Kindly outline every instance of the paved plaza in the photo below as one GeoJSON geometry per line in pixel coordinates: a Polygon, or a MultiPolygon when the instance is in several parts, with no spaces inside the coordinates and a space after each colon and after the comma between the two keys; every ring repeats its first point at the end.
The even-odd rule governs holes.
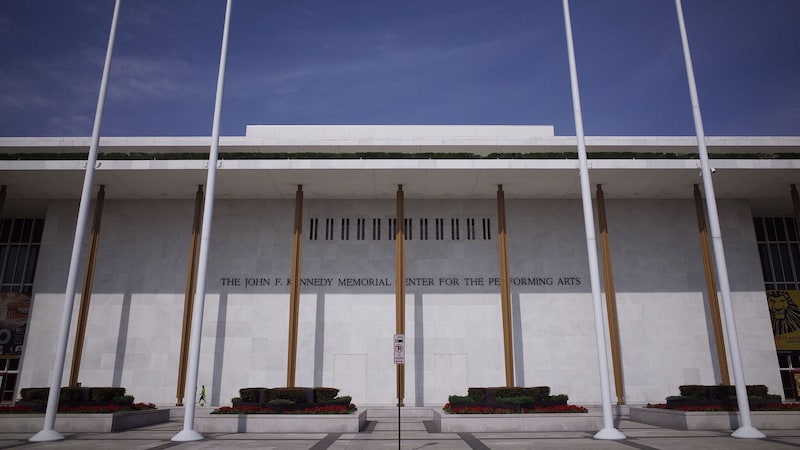
{"type": "MultiPolygon", "coordinates": [[[[800,430],[761,430],[769,437],[761,440],[743,440],[730,437],[730,431],[684,431],[657,427],[624,420],[617,426],[628,438],[620,441],[600,441],[592,438],[592,433],[580,432],[453,433],[439,433],[434,431],[432,422],[417,418],[402,419],[400,449],[454,450],[483,449],[685,449],[781,449],[800,448],[800,430]]],[[[222,433],[206,434],[206,440],[179,444],[170,440],[182,427],[182,421],[175,419],[163,424],[114,433],[80,433],[66,434],[66,440],[47,443],[32,443],[27,441],[31,433],[0,433],[0,448],[51,449],[173,449],[245,449],[252,448],[282,450],[298,450],[347,449],[358,450],[398,448],[397,418],[381,418],[369,421],[365,429],[358,433],[316,433],[294,434],[262,433],[222,433]]]]}

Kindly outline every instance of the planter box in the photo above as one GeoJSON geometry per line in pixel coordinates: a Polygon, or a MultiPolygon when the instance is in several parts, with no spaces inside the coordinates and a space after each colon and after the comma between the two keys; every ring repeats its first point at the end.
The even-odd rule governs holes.
{"type": "Polygon", "coordinates": [[[205,433],[215,433],[219,432],[230,433],[325,433],[336,432],[357,433],[366,423],[366,412],[356,412],[349,414],[247,414],[198,414],[195,420],[195,427],[198,432],[205,433]]]}
{"type": "MultiPolygon", "coordinates": [[[[630,407],[630,417],[632,421],[653,425],[683,430],[736,430],[740,425],[738,412],[717,411],[701,412],[687,412],[667,409],[636,407],[630,407]]],[[[753,426],[758,429],[800,429],[800,412],[790,411],[751,411],[751,418],[753,426]]]]}
{"type": "MultiPolygon", "coordinates": [[[[131,411],[112,413],[60,413],[56,415],[55,429],[60,432],[115,432],[169,421],[170,409],[156,409],[154,410],[131,411]]],[[[0,414],[0,432],[29,432],[34,433],[42,430],[44,423],[44,414],[0,414]]]]}
{"type": "Polygon", "coordinates": [[[597,412],[579,413],[531,414],[449,414],[442,411],[434,411],[434,420],[440,432],[519,432],[548,431],[570,431],[593,432],[602,429],[603,425],[602,413],[597,412]]]}

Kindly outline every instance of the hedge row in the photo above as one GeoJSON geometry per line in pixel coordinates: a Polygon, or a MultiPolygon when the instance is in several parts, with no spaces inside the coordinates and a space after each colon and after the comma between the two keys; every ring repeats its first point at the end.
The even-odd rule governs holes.
{"type": "MultiPolygon", "coordinates": [[[[126,389],[122,387],[61,387],[59,395],[59,403],[98,402],[96,403],[110,402],[121,397],[134,397],[129,396],[125,396],[126,389]]],[[[29,403],[47,403],[49,392],[49,388],[25,388],[20,391],[21,401],[29,403]]]]}
{"type": "Polygon", "coordinates": [[[265,405],[271,402],[282,403],[289,401],[296,404],[308,404],[313,403],[330,404],[335,401],[340,404],[342,399],[336,399],[340,389],[335,388],[325,387],[306,388],[302,387],[292,388],[282,388],[284,387],[272,388],[257,387],[255,388],[243,388],[239,390],[239,398],[242,403],[256,403],[260,405],[265,405]]]}
{"type": "MultiPolygon", "coordinates": [[[[696,399],[706,399],[710,400],[731,398],[736,396],[736,388],[732,385],[683,385],[679,387],[680,396],[696,399]]],[[[748,397],[768,398],[768,388],[764,385],[747,385],[746,388],[748,397]]]]}

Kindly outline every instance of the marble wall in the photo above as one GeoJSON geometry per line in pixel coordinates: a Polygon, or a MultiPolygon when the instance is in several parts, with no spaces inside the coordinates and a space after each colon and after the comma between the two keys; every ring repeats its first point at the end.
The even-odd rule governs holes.
{"type": "MultiPolygon", "coordinates": [[[[467,387],[505,384],[498,273],[497,212],[494,200],[406,200],[405,215],[412,220],[411,239],[406,241],[406,405],[440,405],[452,394],[465,394],[467,387]],[[428,240],[420,239],[420,218],[427,218],[428,240]],[[442,218],[443,239],[436,240],[436,218],[442,218]],[[452,239],[452,219],[459,219],[459,239],[452,239]],[[469,219],[475,219],[475,235],[468,235],[469,219]],[[484,238],[484,219],[491,233],[484,238]]],[[[305,201],[302,277],[296,385],[336,386],[360,405],[396,404],[392,338],[395,331],[394,264],[395,241],[388,238],[388,222],[395,214],[395,202],[375,200],[305,201]],[[373,219],[381,220],[381,240],[373,240],[373,219]],[[318,219],[317,240],[309,239],[311,219],[318,219]],[[349,239],[342,239],[342,219],[349,219],[349,239]],[[326,219],[333,219],[333,236],[326,240],[326,219]],[[364,219],[364,239],[358,239],[358,219],[364,219]]],[[[111,201],[106,202],[80,380],[85,385],[123,385],[140,401],[174,405],[184,293],[192,220],[193,201],[111,201]]],[[[608,200],[607,211],[618,304],[625,388],[628,403],[656,402],[676,393],[681,383],[719,384],[693,202],[608,200]]],[[[241,387],[286,385],[289,290],[293,201],[265,200],[231,200],[216,202],[201,348],[199,385],[205,385],[212,404],[228,404],[241,387]]],[[[511,272],[515,377],[518,385],[549,385],[578,404],[600,403],[599,381],[592,305],[581,206],[578,200],[507,200],[509,263],[511,272]]],[[[750,212],[742,202],[723,201],[720,210],[747,384],[767,384],[772,392],[782,393],[750,212]]],[[[49,386],[77,209],[76,202],[52,202],[48,208],[19,387],[49,386]]],[[[73,343],[71,336],[67,355],[66,382],[73,343]]]]}

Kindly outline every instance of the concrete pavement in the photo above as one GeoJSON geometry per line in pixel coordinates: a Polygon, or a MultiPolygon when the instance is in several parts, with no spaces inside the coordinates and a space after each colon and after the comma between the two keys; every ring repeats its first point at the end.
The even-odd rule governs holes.
{"type": "MultiPolygon", "coordinates": [[[[621,419],[618,428],[629,438],[619,441],[600,441],[592,438],[592,433],[580,432],[456,433],[439,433],[434,431],[432,422],[417,418],[403,418],[402,422],[400,449],[460,450],[479,449],[577,449],[619,450],[626,449],[783,449],[800,448],[800,430],[761,430],[769,437],[761,440],[743,440],[730,437],[730,431],[682,431],[652,426],[621,419]]],[[[208,434],[203,441],[180,443],[169,441],[182,428],[182,421],[176,418],[167,423],[115,433],[84,433],[66,434],[66,440],[46,443],[31,443],[27,441],[31,434],[0,433],[0,448],[49,449],[147,449],[152,450],[169,449],[244,449],[253,448],[281,450],[311,450],[336,449],[361,450],[398,448],[397,418],[371,419],[366,428],[358,433],[315,433],[293,434],[263,433],[224,433],[208,434]]]]}

